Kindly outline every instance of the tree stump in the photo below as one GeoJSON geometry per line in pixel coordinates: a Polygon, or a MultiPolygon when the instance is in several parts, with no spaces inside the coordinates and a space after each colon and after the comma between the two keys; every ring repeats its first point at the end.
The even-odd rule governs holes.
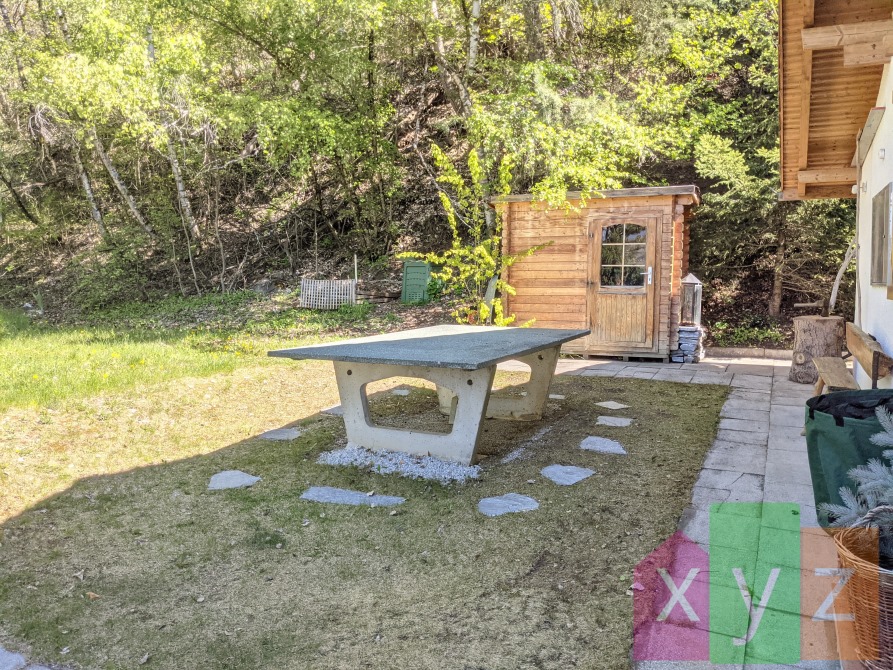
{"type": "Polygon", "coordinates": [[[812,359],[819,357],[841,357],[845,322],[843,317],[801,316],[793,319],[795,339],[792,364],[789,375],[791,381],[804,384],[815,384],[818,379],[818,374],[812,359]]]}

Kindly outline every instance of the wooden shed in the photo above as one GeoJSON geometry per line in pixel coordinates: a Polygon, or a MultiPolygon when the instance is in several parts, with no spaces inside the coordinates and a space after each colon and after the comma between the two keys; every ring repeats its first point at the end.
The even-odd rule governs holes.
{"type": "Polygon", "coordinates": [[[666,359],[678,346],[681,280],[688,272],[688,220],[693,206],[699,203],[699,192],[695,185],[611,190],[582,199],[579,193],[568,193],[568,207],[551,210],[528,195],[505,196],[493,202],[502,215],[504,252],[513,255],[536,245],[550,245],[508,268],[506,279],[517,293],[507,299],[507,313],[515,313],[520,324],[534,318],[536,327],[592,329],[591,335],[564,345],[567,352],[595,355],[666,359]]]}

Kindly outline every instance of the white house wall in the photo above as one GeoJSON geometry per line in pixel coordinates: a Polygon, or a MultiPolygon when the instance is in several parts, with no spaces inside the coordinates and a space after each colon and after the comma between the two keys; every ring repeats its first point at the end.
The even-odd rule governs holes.
{"type": "MultiPolygon", "coordinates": [[[[890,63],[885,67],[876,106],[888,108],[862,167],[861,183],[867,186],[867,190],[858,192],[858,272],[859,298],[857,304],[856,322],[868,333],[875,336],[886,352],[893,353],[893,300],[888,299],[886,286],[871,286],[870,279],[872,225],[872,198],[889,183],[893,181],[893,75],[890,63]],[[880,149],[885,150],[885,159],[880,157],[880,149]]],[[[863,370],[856,370],[857,380],[862,388],[870,388],[870,378],[863,370]]],[[[891,388],[891,378],[887,377],[879,382],[880,388],[891,388]]]]}

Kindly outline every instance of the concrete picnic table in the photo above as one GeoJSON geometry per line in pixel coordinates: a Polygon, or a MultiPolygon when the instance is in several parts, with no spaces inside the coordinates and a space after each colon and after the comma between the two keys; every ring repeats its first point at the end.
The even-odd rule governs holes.
{"type": "Polygon", "coordinates": [[[333,360],[348,440],[352,443],[373,450],[399,451],[415,455],[427,455],[464,464],[472,464],[484,417],[532,421],[541,419],[562,344],[589,334],[589,330],[552,329],[443,325],[336,342],[267,352],[270,356],[297,359],[333,360]],[[409,377],[429,380],[437,386],[439,396],[451,398],[451,432],[446,434],[386,427],[372,424],[365,387],[368,383],[392,377],[409,377]],[[526,397],[490,397],[497,363],[516,359],[532,369],[526,397]]]}

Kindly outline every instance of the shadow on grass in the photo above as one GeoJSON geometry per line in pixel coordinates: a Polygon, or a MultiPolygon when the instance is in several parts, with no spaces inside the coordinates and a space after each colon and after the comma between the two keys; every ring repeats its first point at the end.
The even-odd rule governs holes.
{"type": "MultiPolygon", "coordinates": [[[[627,662],[632,630],[628,590],[634,564],[673,531],[714,434],[727,388],[630,380],[557,377],[552,388],[568,400],[549,403],[543,422],[552,427],[546,438],[529,443],[544,424],[486,421],[481,447],[487,458],[480,481],[453,487],[315,463],[320,452],[345,443],[341,420],[311,416],[300,421],[307,431],[291,443],[249,438],[204,456],[85,479],[3,524],[0,552],[0,627],[10,648],[31,652],[35,660],[100,669],[137,668],[147,654],[152,668],[514,668],[621,667],[627,662]],[[408,501],[397,510],[326,505],[299,500],[302,492],[314,484],[403,496],[408,501]],[[513,491],[533,496],[542,504],[536,512],[489,519],[475,511],[479,498],[513,491]],[[553,463],[589,466],[598,474],[573,487],[560,487],[540,477],[540,468],[553,463]],[[594,402],[610,399],[631,405],[632,428],[595,427],[594,402]],[[250,489],[209,492],[206,485],[212,473],[237,468],[262,478],[250,489]],[[580,439],[595,432],[624,442],[630,456],[614,457],[579,450],[580,439]],[[502,465],[498,457],[527,442],[528,458],[502,465]]],[[[441,420],[433,391],[415,388],[406,399],[380,393],[372,399],[377,415],[423,426],[441,420]]]]}

